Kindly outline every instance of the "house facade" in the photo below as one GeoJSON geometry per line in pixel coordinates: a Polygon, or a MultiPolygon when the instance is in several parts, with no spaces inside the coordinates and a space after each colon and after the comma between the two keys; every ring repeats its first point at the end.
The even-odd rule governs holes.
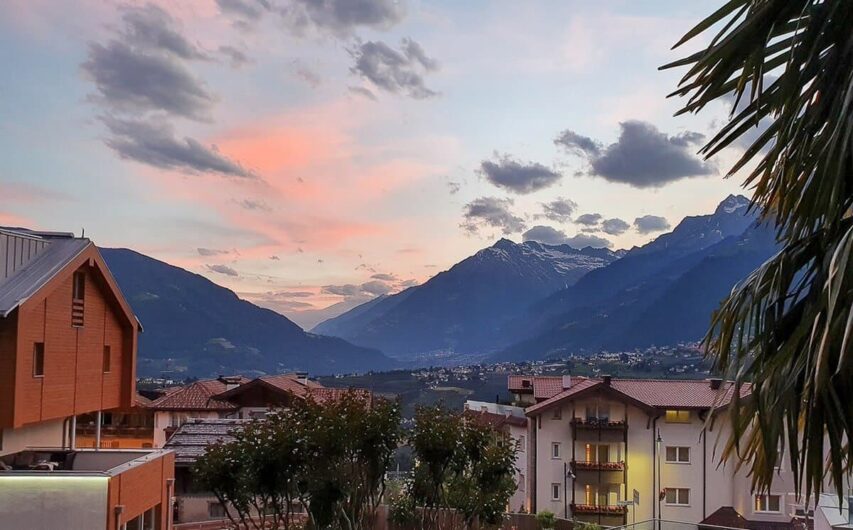
{"type": "MultiPolygon", "coordinates": [[[[634,379],[509,376],[509,388],[518,402],[525,404],[528,418],[528,450],[531,456],[527,501],[532,512],[549,511],[563,517],[612,526],[658,518],[695,524],[715,525],[732,513],[746,522],[796,526],[807,511],[794,493],[793,474],[783,464],[769,492],[754,493],[746,469],[736,470],[733,462],[722,462],[720,456],[730,431],[726,408],[736,390],[732,384],[718,379],[700,380],[672,380],[634,379]]],[[[748,385],[737,390],[744,396],[749,392],[748,385]]]]}
{"type": "Polygon", "coordinates": [[[165,451],[101,451],[98,443],[93,450],[82,450],[77,443],[77,420],[85,414],[98,418],[93,436],[100,440],[103,414],[134,406],[137,336],[141,327],[92,241],[69,234],[0,227],[0,500],[0,530],[55,527],[56,521],[64,521],[63,528],[87,530],[136,528],[155,529],[169,528],[169,506],[174,471],[172,455],[165,451]]]}

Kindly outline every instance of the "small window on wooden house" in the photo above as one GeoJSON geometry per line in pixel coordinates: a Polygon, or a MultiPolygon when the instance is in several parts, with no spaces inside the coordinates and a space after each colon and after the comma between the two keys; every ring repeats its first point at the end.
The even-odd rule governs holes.
{"type": "Polygon", "coordinates": [[[34,343],[33,358],[33,377],[44,377],[44,356],[45,352],[44,343],[38,342],[34,343]]]}
{"type": "Polygon", "coordinates": [[[84,317],[85,281],[86,280],[85,273],[81,272],[75,272],[73,276],[72,309],[72,326],[77,327],[82,327],[84,324],[84,317]]]}

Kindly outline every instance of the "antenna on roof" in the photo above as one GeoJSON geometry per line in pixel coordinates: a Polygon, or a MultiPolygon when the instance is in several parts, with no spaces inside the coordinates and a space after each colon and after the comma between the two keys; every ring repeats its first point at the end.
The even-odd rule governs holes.
{"type": "Polygon", "coordinates": [[[85,227],[82,227],[82,229],[81,238],[85,238],[85,227]]]}

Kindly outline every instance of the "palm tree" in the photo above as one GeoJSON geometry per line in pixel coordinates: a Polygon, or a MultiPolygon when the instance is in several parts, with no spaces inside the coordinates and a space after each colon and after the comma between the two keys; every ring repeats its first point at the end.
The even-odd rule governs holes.
{"type": "Polygon", "coordinates": [[[705,343],[716,369],[740,385],[752,382],[750,398],[735,399],[732,408],[733,433],[724,454],[751,468],[753,484],[760,491],[768,488],[787,446],[798,487],[807,496],[820,493],[827,473],[840,497],[853,463],[853,295],[853,3],[849,0],[730,0],[686,34],[675,48],[710,30],[715,35],[707,48],[661,68],[689,67],[674,94],[687,99],[679,113],[697,112],[714,100],[734,102],[729,122],[701,150],[707,158],[739,140],[760,133],[728,173],[747,172],[744,185],[754,191],[752,207],[777,228],[780,251],[740,283],[715,313],[705,343]]]}

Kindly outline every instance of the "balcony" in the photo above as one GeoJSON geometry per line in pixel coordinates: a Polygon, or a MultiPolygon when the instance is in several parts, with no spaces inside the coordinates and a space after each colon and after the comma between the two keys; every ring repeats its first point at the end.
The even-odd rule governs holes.
{"type": "Polygon", "coordinates": [[[601,515],[622,516],[627,513],[627,506],[609,505],[574,504],[571,504],[572,513],[575,515],[601,515]]]}
{"type": "Polygon", "coordinates": [[[624,471],[626,467],[625,461],[613,462],[579,461],[572,460],[570,464],[573,472],[584,471],[605,471],[609,472],[614,471],[624,471]]]}
{"type": "Polygon", "coordinates": [[[605,430],[622,431],[627,428],[627,423],[622,420],[612,420],[608,418],[599,418],[592,417],[588,418],[573,418],[571,423],[574,428],[581,430],[593,430],[605,430]]]}

